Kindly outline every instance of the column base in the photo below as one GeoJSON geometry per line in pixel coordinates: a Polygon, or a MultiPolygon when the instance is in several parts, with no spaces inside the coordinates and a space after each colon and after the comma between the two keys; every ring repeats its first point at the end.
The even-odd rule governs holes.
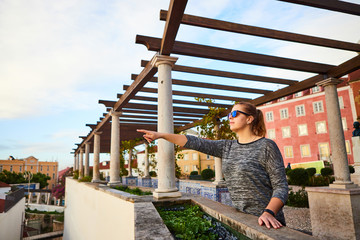
{"type": "Polygon", "coordinates": [[[353,183],[353,182],[349,181],[351,182],[338,182],[336,181],[329,185],[329,188],[344,189],[349,189],[358,188],[358,185],[353,183]]]}
{"type": "Polygon", "coordinates": [[[154,197],[158,199],[167,198],[178,198],[182,196],[180,192],[179,191],[173,192],[156,192],[156,189],[153,193],[153,197],[154,197]]]}
{"type": "Polygon", "coordinates": [[[226,186],[226,182],[223,180],[219,180],[221,181],[216,181],[212,182],[212,184],[217,185],[222,185],[226,186]]]}
{"type": "Polygon", "coordinates": [[[90,182],[94,183],[98,183],[103,182],[99,179],[94,179],[90,182]]]}
{"type": "Polygon", "coordinates": [[[360,239],[360,188],[344,189],[325,187],[311,187],[305,189],[308,193],[312,231],[313,236],[317,237],[320,239],[360,239]]]}
{"type": "Polygon", "coordinates": [[[109,182],[107,185],[107,186],[112,187],[113,187],[117,186],[122,185],[121,181],[117,181],[115,182],[109,182]]]}

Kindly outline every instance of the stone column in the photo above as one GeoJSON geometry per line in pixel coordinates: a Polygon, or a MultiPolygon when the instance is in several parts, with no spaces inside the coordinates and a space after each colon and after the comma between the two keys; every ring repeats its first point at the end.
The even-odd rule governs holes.
{"type": "Polygon", "coordinates": [[[61,202],[62,198],[61,197],[56,201],[58,201],[57,204],[59,206],[61,206],[61,202]]]}
{"type": "Polygon", "coordinates": [[[87,142],[85,144],[85,161],[84,172],[84,176],[89,176],[89,164],[90,148],[90,144],[91,143],[87,142]]]}
{"type": "Polygon", "coordinates": [[[42,203],[40,202],[41,200],[41,192],[38,192],[37,194],[37,198],[36,203],[38,204],[42,203]]]}
{"type": "Polygon", "coordinates": [[[149,156],[148,149],[149,145],[146,141],[145,145],[144,160],[145,163],[144,178],[150,178],[149,169],[149,156]]]}
{"type": "Polygon", "coordinates": [[[337,85],[343,81],[335,78],[329,78],[324,80],[317,83],[318,86],[323,86],[325,90],[325,94],[326,108],[328,121],[330,141],[332,155],[332,159],[334,170],[335,179],[334,183],[329,186],[335,188],[352,188],[356,187],[350,179],[350,175],[349,171],[348,162],[345,143],[345,139],[342,124],[341,115],[338,98],[337,89],[337,85]]]}
{"type": "MultiPolygon", "coordinates": [[[[172,83],[171,72],[172,68],[177,60],[177,58],[161,55],[157,55],[152,59],[152,63],[158,68],[158,132],[170,133],[174,133],[173,118],[172,83]]],[[[163,139],[158,139],[158,188],[154,191],[153,195],[155,198],[180,197],[181,194],[176,187],[175,168],[175,158],[174,145],[171,143],[163,139]]]]}
{"type": "Polygon", "coordinates": [[[99,170],[100,158],[100,135],[103,133],[101,132],[95,132],[94,135],[94,156],[93,173],[93,178],[92,182],[100,182],[100,174],[99,170]]]}
{"type": "MultiPolygon", "coordinates": [[[[223,181],[222,164],[222,159],[218,157],[216,157],[214,158],[215,162],[215,181],[212,183],[216,185],[221,185],[225,184],[224,179],[223,181]]],[[[218,134],[219,128],[219,124],[217,124],[216,126],[215,124],[214,130],[216,133],[217,139],[219,139],[218,134]]]]}
{"type": "Polygon", "coordinates": [[[112,120],[111,127],[111,137],[110,158],[110,180],[108,184],[110,186],[115,186],[121,183],[120,178],[120,128],[120,124],[119,117],[121,116],[121,112],[119,112],[111,111],[112,120]]]}
{"type": "Polygon", "coordinates": [[[79,171],[79,153],[75,155],[77,156],[75,157],[76,159],[75,163],[75,167],[76,169],[75,170],[79,171]]]}
{"type": "Polygon", "coordinates": [[[83,178],[84,174],[84,167],[83,162],[84,148],[80,148],[80,154],[79,169],[79,179],[83,178]]]}
{"type": "Polygon", "coordinates": [[[32,192],[30,192],[28,196],[28,202],[29,204],[32,203],[32,192]]]}
{"type": "Polygon", "coordinates": [[[74,154],[74,160],[73,171],[77,171],[76,170],[77,165],[76,167],[76,159],[77,161],[76,157],[77,159],[77,154],[74,154]]]}
{"type": "Polygon", "coordinates": [[[133,176],[132,173],[132,165],[131,167],[132,159],[132,154],[133,150],[131,149],[129,149],[129,153],[128,168],[128,177],[132,177],[133,176]]]}
{"type": "Polygon", "coordinates": [[[322,239],[360,239],[360,189],[350,181],[350,177],[343,130],[342,125],[336,85],[341,82],[339,79],[329,78],[318,83],[319,86],[324,86],[325,90],[325,97],[328,120],[330,140],[335,178],[335,182],[328,187],[307,187],[309,203],[312,231],[313,236],[322,239]]]}
{"type": "Polygon", "coordinates": [[[50,205],[50,204],[51,200],[50,202],[51,198],[51,194],[49,193],[47,193],[46,196],[46,204],[49,205],[50,205]]]}

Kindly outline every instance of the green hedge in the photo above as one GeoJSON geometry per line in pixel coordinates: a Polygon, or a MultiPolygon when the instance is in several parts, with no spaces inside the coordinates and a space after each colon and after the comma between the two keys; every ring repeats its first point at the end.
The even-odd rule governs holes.
{"type": "Polygon", "coordinates": [[[211,169],[206,169],[202,171],[201,174],[202,179],[207,180],[208,180],[214,177],[215,176],[215,172],[211,169]]]}
{"type": "Polygon", "coordinates": [[[288,172],[288,175],[290,184],[295,185],[304,186],[308,184],[309,180],[309,176],[307,172],[304,168],[296,168],[288,172]]]}
{"type": "Polygon", "coordinates": [[[192,171],[190,174],[190,176],[194,175],[198,175],[198,171],[192,171]]]}

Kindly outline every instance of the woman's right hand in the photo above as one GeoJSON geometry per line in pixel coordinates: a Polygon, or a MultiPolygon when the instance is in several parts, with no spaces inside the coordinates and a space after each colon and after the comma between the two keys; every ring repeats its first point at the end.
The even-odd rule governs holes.
{"type": "Polygon", "coordinates": [[[151,131],[143,129],[137,129],[137,132],[141,132],[144,133],[143,137],[150,143],[155,140],[159,138],[160,138],[160,133],[153,131],[151,131]]]}

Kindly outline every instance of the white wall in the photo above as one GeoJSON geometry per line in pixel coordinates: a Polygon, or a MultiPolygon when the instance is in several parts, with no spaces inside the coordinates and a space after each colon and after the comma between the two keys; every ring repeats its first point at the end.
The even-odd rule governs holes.
{"type": "Polygon", "coordinates": [[[64,212],[64,207],[60,206],[51,205],[41,204],[34,204],[32,203],[28,205],[28,206],[30,210],[35,210],[35,209],[39,211],[48,211],[50,212],[55,211],[60,212],[58,213],[64,212]]]}
{"type": "Polygon", "coordinates": [[[63,239],[66,240],[80,240],[85,239],[89,240],[106,239],[134,239],[135,235],[135,228],[134,224],[135,220],[134,208],[134,204],[118,197],[115,193],[111,193],[111,190],[100,190],[95,188],[96,184],[91,184],[81,183],[67,176],[66,183],[65,203],[66,201],[65,212],[64,232],[63,239]]]}
{"type": "Polygon", "coordinates": [[[19,202],[8,211],[6,212],[0,213],[0,239],[9,240],[17,240],[21,239],[22,235],[21,231],[21,227],[25,210],[25,198],[22,198],[19,202]]]}

